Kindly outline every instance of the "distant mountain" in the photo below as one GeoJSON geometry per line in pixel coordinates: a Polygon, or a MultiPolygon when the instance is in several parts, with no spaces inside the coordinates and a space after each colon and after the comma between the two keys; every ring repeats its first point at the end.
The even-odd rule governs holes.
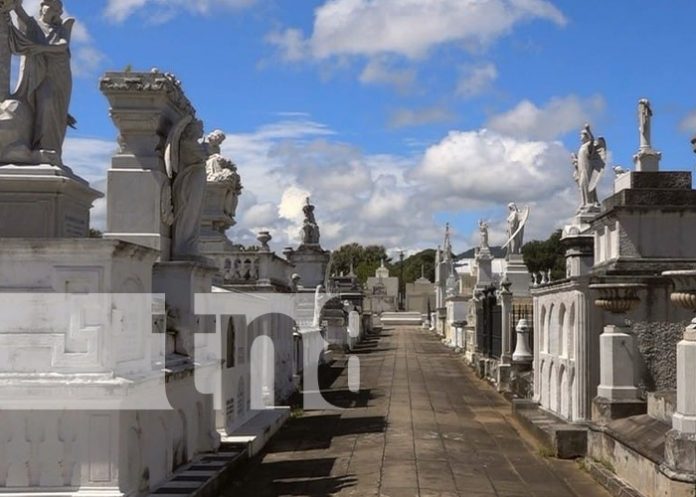
{"type": "MultiPolygon", "coordinates": [[[[490,251],[495,258],[504,258],[506,255],[506,249],[500,246],[496,246],[494,247],[490,247],[490,251]]],[[[456,260],[467,259],[474,259],[475,255],[476,248],[473,248],[465,252],[456,256],[456,260]]]]}

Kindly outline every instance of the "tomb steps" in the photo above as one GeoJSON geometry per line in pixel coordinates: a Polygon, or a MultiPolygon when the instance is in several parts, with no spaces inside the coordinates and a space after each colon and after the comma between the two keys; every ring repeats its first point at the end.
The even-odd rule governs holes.
{"type": "Polygon", "coordinates": [[[553,452],[553,456],[562,459],[572,459],[586,456],[588,443],[588,429],[584,426],[569,423],[540,408],[536,402],[524,399],[514,399],[512,407],[513,416],[537,441],[553,452]]]}
{"type": "Polygon", "coordinates": [[[380,318],[382,325],[386,327],[403,325],[410,326],[410,325],[417,326],[421,326],[423,321],[422,313],[418,312],[385,312],[381,314],[380,318]]]}
{"type": "Polygon", "coordinates": [[[246,447],[242,446],[224,446],[224,451],[213,454],[202,455],[193,462],[175,473],[172,478],[149,494],[149,497],[217,497],[229,482],[235,473],[235,469],[249,459],[246,447]]]}

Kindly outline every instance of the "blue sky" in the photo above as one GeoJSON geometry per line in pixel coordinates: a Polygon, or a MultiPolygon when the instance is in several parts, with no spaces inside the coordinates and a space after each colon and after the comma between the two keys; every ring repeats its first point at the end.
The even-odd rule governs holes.
{"type": "MultiPolygon", "coordinates": [[[[568,155],[578,147],[578,131],[587,120],[608,141],[612,162],[629,168],[638,144],[636,109],[638,98],[650,97],[655,112],[653,142],[663,153],[662,169],[691,170],[694,159],[689,140],[696,131],[696,99],[692,50],[696,43],[696,4],[692,1],[617,0],[613,1],[476,0],[64,0],[69,13],[81,22],[72,53],[76,75],[71,113],[77,117],[80,129],[69,133],[65,160],[95,184],[103,187],[116,132],[108,116],[107,102],[98,90],[98,78],[105,70],[158,68],[176,74],[209,130],[221,128],[229,135],[222,149],[237,164],[245,186],[231,238],[249,244],[259,229],[271,229],[277,247],[295,243],[304,194],[312,194],[326,247],[331,248],[348,241],[385,244],[389,249],[421,249],[440,244],[445,221],[454,224],[456,250],[464,250],[475,244],[478,218],[488,219],[493,227],[492,242],[502,242],[507,202],[532,205],[529,237],[544,238],[572,216],[579,200],[568,155]]],[[[104,219],[104,203],[98,204],[92,217],[99,227],[104,219]]],[[[606,170],[604,195],[610,190],[614,172],[606,170]]],[[[38,2],[25,0],[28,10],[38,2]]]]}

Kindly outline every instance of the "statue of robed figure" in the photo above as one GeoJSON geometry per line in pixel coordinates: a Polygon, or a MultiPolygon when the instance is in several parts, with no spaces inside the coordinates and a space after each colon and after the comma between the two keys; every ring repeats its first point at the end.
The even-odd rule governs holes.
{"type": "Polygon", "coordinates": [[[201,141],[203,137],[203,123],[192,116],[186,116],[173,126],[168,138],[165,153],[165,164],[167,174],[171,181],[171,196],[173,211],[172,238],[172,259],[177,260],[194,258],[198,257],[198,244],[203,206],[207,181],[206,168],[206,161],[208,157],[207,149],[201,141]]]}
{"type": "Polygon", "coordinates": [[[519,255],[522,253],[522,249],[524,238],[524,231],[528,221],[531,210],[529,206],[521,211],[514,202],[508,205],[507,232],[508,240],[502,248],[507,249],[507,254],[508,260],[511,255],[519,255]]]}
{"type": "MultiPolygon", "coordinates": [[[[62,166],[62,150],[67,127],[75,125],[75,120],[68,113],[72,90],[72,79],[69,47],[75,19],[62,19],[63,5],[61,0],[42,0],[39,15],[35,18],[29,16],[22,6],[21,0],[5,0],[4,7],[3,30],[6,34],[11,53],[21,56],[18,84],[14,92],[0,104],[0,163],[33,164],[46,163],[62,166]],[[9,11],[16,12],[18,26],[13,25],[9,11]]],[[[4,56],[1,61],[3,74],[9,74],[10,58],[4,56]]]]}
{"type": "Polygon", "coordinates": [[[573,155],[572,159],[574,167],[574,178],[578,185],[581,195],[581,204],[578,210],[579,213],[595,212],[599,210],[600,206],[597,195],[597,188],[606,166],[607,156],[607,148],[605,139],[601,136],[595,140],[589,125],[585,125],[580,135],[581,143],[578,153],[573,155]]]}

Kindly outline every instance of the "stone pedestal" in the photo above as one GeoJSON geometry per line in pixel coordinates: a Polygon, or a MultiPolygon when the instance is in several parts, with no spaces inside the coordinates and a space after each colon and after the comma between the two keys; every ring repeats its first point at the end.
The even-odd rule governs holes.
{"type": "Polygon", "coordinates": [[[330,252],[323,250],[319,245],[301,245],[296,251],[288,252],[287,255],[288,261],[295,266],[295,271],[300,277],[300,284],[305,288],[315,288],[319,285],[325,285],[325,280],[327,267],[330,259],[330,252]]]}
{"type": "Polygon", "coordinates": [[[511,284],[511,293],[517,298],[530,296],[530,275],[528,269],[524,263],[523,256],[519,254],[512,254],[507,261],[505,273],[505,277],[511,284]]]}
{"type": "Polygon", "coordinates": [[[694,385],[696,378],[696,318],[687,329],[684,334],[684,338],[677,346],[677,409],[673,417],[673,428],[678,431],[687,434],[696,435],[696,389],[694,385]]]}
{"type": "Polygon", "coordinates": [[[361,321],[360,314],[355,311],[351,311],[348,315],[348,331],[349,347],[352,351],[356,347],[360,340],[361,336],[361,321]]]}
{"type": "Polygon", "coordinates": [[[73,174],[70,170],[46,164],[34,166],[22,166],[8,165],[0,166],[0,237],[43,238],[83,238],[88,236],[90,223],[90,210],[95,200],[104,195],[89,187],[87,182],[73,174]]]}
{"type": "Polygon", "coordinates": [[[636,351],[633,337],[626,326],[606,325],[603,333],[600,337],[600,384],[597,390],[597,397],[593,400],[592,415],[592,420],[603,423],[647,412],[647,404],[638,398],[638,390],[635,384],[635,368],[633,361],[636,351]]]}
{"type": "MultiPolygon", "coordinates": [[[[685,473],[690,481],[696,481],[696,330],[696,317],[685,330],[683,340],[677,344],[677,408],[672,417],[672,423],[673,429],[666,435],[665,444],[665,463],[671,470],[681,474],[685,473]]],[[[671,295],[671,299],[677,306],[691,310],[696,312],[696,271],[669,271],[662,274],[673,279],[675,283],[675,291],[671,295]]]]}
{"type": "Polygon", "coordinates": [[[510,392],[510,388],[512,369],[512,364],[505,364],[501,363],[498,366],[496,377],[496,381],[497,387],[498,392],[510,392]]]}
{"type": "Polygon", "coordinates": [[[694,385],[696,374],[696,318],[685,331],[684,338],[677,346],[677,409],[672,418],[673,429],[667,434],[665,442],[665,461],[669,468],[679,473],[687,473],[692,479],[696,479],[696,389],[694,385]]]}
{"type": "Polygon", "coordinates": [[[173,352],[186,356],[194,357],[194,342],[195,334],[212,330],[213,328],[203,316],[197,316],[194,310],[195,293],[210,293],[212,288],[212,280],[217,269],[208,259],[199,260],[167,262],[157,263],[153,269],[153,293],[165,294],[168,317],[168,331],[175,331],[174,348],[173,352]]]}
{"type": "Polygon", "coordinates": [[[494,258],[488,249],[481,249],[476,257],[476,265],[477,269],[475,290],[482,290],[489,287],[493,283],[492,262],[494,258]]]}
{"type": "Polygon", "coordinates": [[[174,78],[158,72],[145,73],[135,72],[113,72],[105,74],[100,83],[101,90],[108,99],[111,106],[110,114],[119,131],[119,150],[113,158],[111,168],[108,173],[108,201],[107,229],[105,236],[143,245],[161,251],[163,260],[169,260],[171,248],[171,227],[173,216],[171,181],[166,172],[164,160],[167,139],[174,124],[186,116],[195,116],[195,111],[182,90],[180,83],[174,78]]]}
{"type": "Polygon", "coordinates": [[[590,230],[590,222],[596,217],[597,213],[586,213],[582,214],[578,214],[570,225],[566,225],[563,230],[561,241],[565,249],[566,265],[566,277],[569,278],[582,276],[590,273],[594,263],[594,236],[590,230]]]}
{"type": "Polygon", "coordinates": [[[634,162],[637,172],[658,172],[660,163],[662,156],[661,152],[659,152],[651,148],[642,148],[634,157],[634,162]]]}
{"type": "Polygon", "coordinates": [[[631,333],[630,327],[626,324],[625,315],[640,303],[638,291],[645,288],[645,285],[639,284],[617,282],[591,285],[590,288],[599,292],[598,298],[594,301],[596,306],[611,313],[616,324],[606,325],[600,338],[600,383],[597,389],[597,396],[593,401],[592,420],[602,423],[647,412],[647,404],[638,398],[639,392],[636,386],[636,365],[633,360],[637,355],[634,337],[631,333]]]}
{"type": "Polygon", "coordinates": [[[635,338],[629,333],[630,328],[626,326],[606,325],[600,339],[600,384],[598,388],[598,396],[610,400],[636,400],[638,396],[638,390],[635,385],[635,368],[633,362],[633,358],[636,352],[635,347],[635,338]]]}

